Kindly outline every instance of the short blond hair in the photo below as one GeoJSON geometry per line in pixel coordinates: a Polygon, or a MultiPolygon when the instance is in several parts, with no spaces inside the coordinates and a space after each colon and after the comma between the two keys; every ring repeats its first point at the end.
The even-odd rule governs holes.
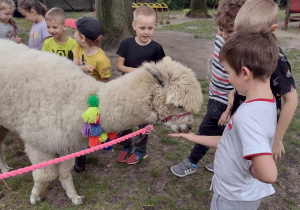
{"type": "Polygon", "coordinates": [[[153,8],[146,6],[141,6],[137,8],[134,12],[133,17],[133,21],[136,21],[138,16],[140,15],[147,16],[154,16],[152,17],[156,18],[156,14],[153,8]]]}
{"type": "Polygon", "coordinates": [[[222,28],[225,29],[233,29],[234,27],[234,23],[236,16],[238,13],[238,12],[242,6],[246,1],[247,0],[221,0],[218,7],[217,11],[214,15],[214,19],[217,25],[222,28]]]}
{"type": "Polygon", "coordinates": [[[252,26],[264,28],[270,28],[273,24],[277,24],[278,20],[278,7],[276,3],[271,0],[247,0],[238,13],[235,20],[234,26],[236,31],[248,27],[252,27],[252,26]]]}
{"type": "Polygon", "coordinates": [[[65,20],[67,19],[67,16],[63,9],[56,7],[55,7],[51,9],[46,13],[45,18],[47,20],[58,20],[61,24],[65,24],[65,20]]]}

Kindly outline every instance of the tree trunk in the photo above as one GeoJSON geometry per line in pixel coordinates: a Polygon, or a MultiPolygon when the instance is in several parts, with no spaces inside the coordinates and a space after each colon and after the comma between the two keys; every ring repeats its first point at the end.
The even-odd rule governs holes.
{"type": "Polygon", "coordinates": [[[102,49],[107,50],[114,50],[118,48],[122,40],[128,37],[134,36],[133,35],[132,22],[133,18],[132,7],[132,0],[96,0],[96,19],[100,21],[102,27],[103,33],[103,37],[100,41],[100,45],[102,49]]]}
{"type": "Polygon", "coordinates": [[[207,4],[206,6],[207,1],[205,0],[191,0],[190,8],[190,12],[189,16],[192,17],[209,17],[207,9],[207,4]]]}

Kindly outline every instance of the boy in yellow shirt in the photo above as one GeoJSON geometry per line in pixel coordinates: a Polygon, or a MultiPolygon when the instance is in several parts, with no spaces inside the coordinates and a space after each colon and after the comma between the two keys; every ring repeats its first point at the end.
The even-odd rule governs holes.
{"type": "Polygon", "coordinates": [[[73,53],[72,51],[76,45],[76,41],[65,33],[67,26],[65,25],[65,21],[67,17],[66,13],[62,9],[54,7],[47,12],[45,16],[46,23],[47,25],[47,29],[49,33],[52,37],[48,39],[45,40],[43,46],[42,50],[54,53],[68,58],[73,61],[73,53]]]}
{"type": "Polygon", "coordinates": [[[74,57],[73,62],[80,67],[82,71],[93,76],[97,80],[104,82],[108,82],[111,75],[111,63],[101,48],[99,48],[98,43],[99,38],[101,37],[102,31],[100,23],[96,20],[92,18],[88,17],[82,17],[76,20],[74,19],[68,19],[64,22],[68,26],[76,29],[74,35],[77,45],[73,50],[74,57]]]}
{"type": "MultiPolygon", "coordinates": [[[[92,18],[88,17],[82,17],[76,20],[74,19],[67,19],[65,22],[66,25],[75,29],[74,36],[77,43],[76,47],[73,50],[74,57],[73,62],[80,67],[83,72],[92,76],[97,80],[104,82],[108,82],[111,75],[111,62],[107,57],[104,52],[98,45],[98,41],[101,37],[102,31],[100,23],[96,20],[92,18]]],[[[85,167],[86,155],[75,158],[75,163],[74,170],[78,173],[85,171],[85,167]]],[[[83,145],[82,149],[86,149],[88,145],[83,145]]]]}

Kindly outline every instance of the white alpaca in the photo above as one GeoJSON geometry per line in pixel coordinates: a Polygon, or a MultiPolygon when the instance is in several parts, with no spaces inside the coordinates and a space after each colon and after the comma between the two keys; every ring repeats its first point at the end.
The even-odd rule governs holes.
{"type": "MultiPolygon", "coordinates": [[[[8,130],[18,133],[25,144],[25,150],[32,164],[36,164],[42,162],[77,151],[80,146],[87,140],[82,137],[81,130],[83,123],[81,115],[88,107],[87,100],[92,94],[97,94],[99,101],[99,107],[101,114],[101,125],[105,132],[119,131],[143,124],[153,123],[170,116],[180,115],[189,112],[194,113],[199,111],[202,103],[202,93],[198,82],[192,70],[167,57],[157,64],[151,63],[145,63],[137,70],[107,83],[102,83],[85,74],[75,65],[65,58],[49,53],[30,49],[24,45],[0,39],[0,144],[0,167],[3,172],[10,170],[3,158],[2,143],[8,130]]],[[[29,200],[33,204],[40,200],[41,193],[47,188],[48,184],[58,177],[68,196],[76,206],[82,203],[83,196],[78,196],[74,187],[71,171],[74,165],[74,159],[33,171],[34,186],[29,200]]],[[[174,117],[166,123],[174,132],[187,132],[193,123],[193,115],[187,115],[180,118],[174,117]]]]}

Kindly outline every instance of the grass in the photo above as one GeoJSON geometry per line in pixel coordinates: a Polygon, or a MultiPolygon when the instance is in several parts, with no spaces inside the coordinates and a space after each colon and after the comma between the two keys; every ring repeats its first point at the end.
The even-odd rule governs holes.
{"type": "Polygon", "coordinates": [[[216,33],[217,33],[217,27],[216,27],[214,22],[210,20],[204,19],[200,19],[202,20],[196,20],[191,22],[187,22],[179,24],[173,25],[163,26],[162,30],[176,31],[194,34],[196,36],[195,38],[213,39],[214,38],[216,33]]]}

